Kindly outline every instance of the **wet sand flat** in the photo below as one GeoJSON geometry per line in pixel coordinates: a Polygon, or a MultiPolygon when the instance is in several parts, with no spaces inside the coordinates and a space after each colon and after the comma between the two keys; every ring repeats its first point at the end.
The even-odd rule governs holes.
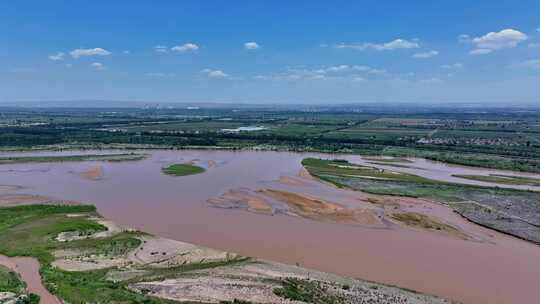
{"type": "Polygon", "coordinates": [[[412,229],[398,225],[383,229],[359,227],[354,225],[327,223],[292,216],[259,214],[251,212],[208,207],[207,200],[220,196],[232,189],[272,189],[299,193],[349,207],[364,206],[365,194],[336,188],[308,178],[302,179],[302,183],[278,182],[283,175],[298,178],[302,168],[300,162],[305,157],[322,155],[272,152],[192,151],[153,151],[151,157],[142,161],[117,163],[95,162],[106,171],[106,179],[96,182],[68,173],[85,171],[89,163],[32,164],[5,165],[0,173],[0,185],[21,185],[29,188],[10,192],[22,194],[36,194],[61,199],[95,204],[101,214],[123,226],[131,227],[169,238],[246,255],[293,264],[339,274],[396,285],[469,303],[534,303],[537,299],[537,282],[540,275],[540,247],[475,225],[463,219],[444,206],[428,203],[411,208],[429,208],[429,212],[476,236],[473,240],[465,240],[418,229],[412,229]],[[172,178],[162,174],[160,168],[165,163],[186,161],[191,159],[214,160],[220,165],[209,167],[207,172],[179,179],[172,178]],[[37,170],[50,167],[50,171],[37,170]]]}

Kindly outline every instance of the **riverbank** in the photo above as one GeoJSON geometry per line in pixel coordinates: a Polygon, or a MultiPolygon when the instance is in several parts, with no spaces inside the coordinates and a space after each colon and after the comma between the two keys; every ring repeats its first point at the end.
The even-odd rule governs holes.
{"type": "Polygon", "coordinates": [[[374,283],[342,277],[272,262],[244,257],[235,254],[152,236],[142,232],[118,228],[110,223],[106,226],[93,207],[84,205],[33,205],[0,208],[0,253],[12,256],[26,255],[26,258],[0,256],[0,264],[13,265],[11,269],[19,273],[28,286],[28,291],[41,296],[41,303],[48,304],[61,303],[56,296],[67,302],[108,303],[138,302],[153,303],[191,302],[212,303],[223,303],[229,301],[242,301],[251,303],[316,303],[306,300],[314,297],[328,299],[322,303],[369,303],[370,299],[389,304],[404,301],[408,303],[451,303],[440,298],[374,283]],[[38,269],[40,263],[42,277],[40,281],[38,269]]]}

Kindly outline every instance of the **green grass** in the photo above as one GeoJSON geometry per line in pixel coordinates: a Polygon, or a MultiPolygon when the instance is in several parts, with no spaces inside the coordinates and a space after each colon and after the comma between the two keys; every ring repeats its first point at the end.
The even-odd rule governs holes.
{"type": "MultiPolygon", "coordinates": [[[[152,268],[140,267],[148,271],[144,276],[121,282],[114,282],[108,279],[108,272],[112,269],[107,269],[87,271],[65,271],[51,266],[54,251],[59,250],[79,251],[81,256],[102,255],[112,257],[125,254],[139,246],[141,242],[138,237],[143,232],[123,232],[110,237],[97,239],[91,238],[66,242],[61,242],[54,240],[59,233],[67,231],[78,231],[85,234],[106,229],[87,217],[97,215],[93,206],[36,205],[5,208],[0,208],[0,253],[9,256],[28,256],[37,258],[41,265],[40,271],[44,285],[54,294],[58,296],[68,303],[112,303],[116,304],[141,303],[175,303],[168,300],[160,299],[130,291],[126,286],[130,283],[147,280],[157,280],[174,277],[183,272],[249,262],[249,258],[232,258],[226,261],[193,263],[169,268],[152,268]],[[70,217],[66,215],[75,213],[87,216],[70,217]]],[[[20,285],[11,274],[3,273],[0,268],[0,291],[3,285],[8,285],[13,289],[20,285]],[[9,279],[3,279],[6,275],[9,279]]]]}
{"type": "Polygon", "coordinates": [[[304,280],[293,278],[287,278],[282,283],[283,287],[274,289],[273,292],[278,296],[293,301],[298,301],[317,304],[336,304],[345,303],[344,300],[334,295],[330,294],[315,281],[304,280]]]}
{"type": "Polygon", "coordinates": [[[24,292],[26,286],[24,282],[23,282],[18,274],[12,271],[8,268],[0,265],[0,291],[4,291],[11,292],[18,294],[20,294],[24,292]]]}
{"type": "Polygon", "coordinates": [[[386,158],[368,157],[363,157],[363,159],[369,161],[377,163],[412,163],[412,161],[406,158],[386,158]]]}
{"type": "Polygon", "coordinates": [[[141,154],[129,153],[124,154],[106,154],[84,155],[66,155],[44,156],[28,156],[6,157],[0,157],[0,164],[31,163],[40,163],[63,162],[90,161],[107,161],[114,162],[127,161],[131,161],[142,160],[148,156],[141,154]]]}
{"type": "Polygon", "coordinates": [[[444,231],[452,233],[457,233],[458,231],[457,229],[451,226],[441,222],[435,220],[423,214],[412,212],[405,212],[401,213],[392,214],[392,218],[409,226],[422,228],[436,230],[444,231]]]}
{"type": "Polygon", "coordinates": [[[373,194],[383,195],[404,196],[419,198],[426,198],[436,200],[442,202],[454,202],[466,200],[463,195],[464,190],[479,191],[485,191],[490,189],[479,186],[448,183],[429,179],[414,175],[386,170],[381,171],[372,167],[351,164],[343,160],[326,160],[310,158],[306,158],[301,162],[309,173],[324,181],[331,183],[341,188],[351,188],[373,194]],[[348,168],[339,168],[344,166],[348,168]]]}
{"type": "Polygon", "coordinates": [[[76,241],[67,242],[61,246],[64,249],[72,249],[80,251],[85,255],[97,255],[116,256],[125,254],[139,246],[141,242],[137,237],[140,233],[136,232],[122,232],[111,237],[99,239],[84,239],[76,241]]]}
{"type": "Polygon", "coordinates": [[[502,175],[491,174],[487,176],[483,175],[452,175],[455,177],[473,180],[485,182],[489,182],[496,183],[511,185],[521,185],[536,186],[540,186],[540,179],[525,177],[516,176],[502,175]]]}
{"type": "Polygon", "coordinates": [[[311,158],[307,158],[302,161],[303,166],[311,173],[319,177],[334,178],[359,178],[394,181],[402,181],[424,183],[437,183],[437,182],[418,176],[410,174],[387,170],[369,166],[356,165],[343,160],[326,160],[311,158]]]}
{"type": "Polygon", "coordinates": [[[51,291],[69,303],[173,303],[165,300],[160,300],[131,292],[123,285],[106,280],[106,274],[108,270],[102,270],[78,272],[69,272],[60,270],[51,266],[54,250],[73,249],[80,250],[84,254],[103,254],[114,255],[124,253],[140,244],[139,240],[135,238],[135,233],[122,233],[112,237],[100,239],[87,239],[68,242],[59,242],[54,239],[60,232],[69,231],[79,231],[83,233],[104,230],[103,226],[85,217],[68,217],[67,214],[75,213],[79,214],[84,213],[95,217],[95,207],[82,205],[71,206],[57,205],[34,205],[5,208],[0,208],[0,253],[9,256],[29,256],[37,258],[41,265],[40,271],[45,286],[51,291]]]}
{"type": "Polygon", "coordinates": [[[156,124],[151,124],[136,126],[132,126],[126,127],[129,131],[138,132],[150,132],[154,131],[173,132],[178,132],[195,133],[193,132],[209,133],[218,132],[222,129],[233,129],[244,126],[247,126],[248,124],[226,121],[209,121],[206,120],[202,121],[172,122],[156,124]]]}
{"type": "MultiPolygon", "coordinates": [[[[304,166],[313,176],[342,188],[348,188],[372,194],[402,196],[428,199],[446,204],[450,207],[470,220],[477,223],[533,242],[538,243],[537,224],[539,220],[538,213],[540,193],[538,192],[514,189],[505,189],[498,187],[458,184],[428,180],[423,178],[397,177],[393,179],[370,179],[358,177],[357,174],[347,174],[352,170],[362,171],[366,169],[352,167],[351,169],[336,168],[335,164],[348,165],[346,161],[330,161],[314,159],[303,159],[304,166]],[[493,215],[487,216],[481,212],[472,211],[468,206],[486,205],[493,215]],[[520,226],[509,222],[509,218],[521,220],[517,222],[520,226]]],[[[422,219],[409,216],[396,219],[415,224],[432,226],[437,230],[437,226],[422,219]]]]}
{"type": "Polygon", "coordinates": [[[124,281],[123,280],[123,284],[127,284],[145,281],[150,280],[154,281],[156,280],[158,281],[176,277],[180,273],[188,272],[191,271],[207,269],[219,267],[235,265],[245,263],[249,263],[252,258],[246,257],[236,257],[228,260],[207,262],[193,263],[186,264],[172,267],[164,268],[147,268],[148,273],[144,274],[145,275],[124,281]]]}
{"type": "Polygon", "coordinates": [[[205,169],[201,167],[189,164],[174,164],[161,169],[166,174],[176,176],[184,176],[198,174],[205,172],[205,169]]]}
{"type": "Polygon", "coordinates": [[[10,228],[4,233],[0,233],[0,252],[10,256],[30,256],[37,257],[41,262],[48,263],[52,262],[53,258],[50,250],[58,247],[54,239],[59,233],[67,231],[79,231],[84,234],[107,229],[105,227],[87,219],[79,219],[67,217],[65,215],[57,214],[44,217],[37,218],[30,221],[26,221],[20,224],[10,228]]]}

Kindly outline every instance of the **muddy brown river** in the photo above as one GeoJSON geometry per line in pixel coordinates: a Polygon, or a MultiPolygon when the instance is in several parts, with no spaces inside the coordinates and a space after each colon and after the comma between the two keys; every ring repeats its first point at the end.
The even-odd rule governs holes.
{"type": "MultiPolygon", "coordinates": [[[[540,246],[536,245],[471,224],[442,205],[431,203],[426,205],[430,212],[446,219],[476,237],[474,241],[448,237],[435,233],[397,226],[390,229],[369,228],[350,225],[324,223],[291,216],[255,214],[251,212],[208,207],[207,200],[221,195],[231,189],[253,189],[270,188],[302,193],[354,206],[363,193],[340,189],[306,178],[300,183],[278,182],[281,176],[297,177],[302,168],[300,162],[307,154],[279,152],[231,151],[151,151],[148,159],[135,162],[78,162],[0,165],[0,185],[17,185],[27,188],[10,191],[23,194],[37,194],[59,199],[95,204],[101,214],[119,224],[170,238],[243,254],[340,274],[404,287],[453,299],[467,303],[537,303],[537,292],[540,275],[540,246]],[[181,177],[162,175],[160,168],[171,163],[192,161],[209,168],[204,174],[181,177]],[[83,173],[95,169],[97,165],[100,169],[100,179],[85,178],[83,173]]],[[[423,169],[387,168],[443,180],[453,174],[478,174],[478,169],[445,165],[415,159],[413,165],[423,169]],[[423,171],[422,175],[409,170],[423,171]]],[[[361,163],[360,157],[340,157],[361,163]]],[[[484,173],[500,173],[500,171],[480,169],[484,173]]],[[[473,181],[459,180],[465,183],[476,183],[473,181]]]]}

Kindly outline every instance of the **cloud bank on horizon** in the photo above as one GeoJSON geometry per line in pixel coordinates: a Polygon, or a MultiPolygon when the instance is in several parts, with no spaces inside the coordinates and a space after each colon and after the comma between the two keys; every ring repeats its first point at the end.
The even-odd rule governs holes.
{"type": "Polygon", "coordinates": [[[12,33],[0,37],[3,44],[11,47],[0,50],[0,101],[89,99],[154,100],[188,102],[290,102],[299,103],[388,102],[491,102],[540,103],[537,87],[540,82],[540,21],[534,12],[540,11],[538,1],[497,1],[497,5],[487,1],[454,1],[450,4],[405,3],[360,1],[332,5],[324,1],[313,1],[308,4],[285,1],[234,3],[216,1],[208,3],[193,1],[154,3],[145,0],[127,5],[96,0],[81,6],[69,2],[53,0],[45,4],[40,1],[0,4],[0,20],[12,33]]]}

